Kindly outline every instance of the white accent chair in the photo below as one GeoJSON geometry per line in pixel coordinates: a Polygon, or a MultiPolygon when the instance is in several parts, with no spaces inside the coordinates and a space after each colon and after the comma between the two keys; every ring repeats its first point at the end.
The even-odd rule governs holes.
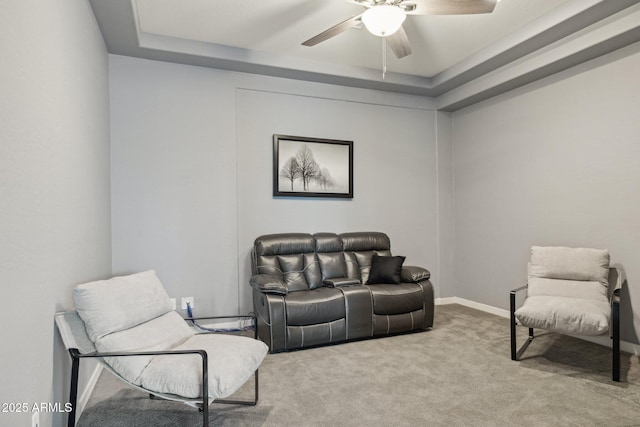
{"type": "MultiPolygon", "coordinates": [[[[173,310],[171,301],[155,273],[150,271],[79,285],[72,291],[76,311],[56,313],[55,320],[62,339],[72,358],[70,402],[72,406],[67,426],[74,427],[79,363],[82,358],[95,358],[109,371],[125,382],[154,396],[183,402],[203,412],[203,426],[209,426],[208,407],[212,402],[255,405],[258,399],[258,368],[269,350],[263,342],[251,337],[214,333],[201,333],[185,322],[203,319],[221,319],[217,317],[184,319],[173,310]],[[226,400],[253,376],[255,381],[254,398],[250,401],[226,400]]],[[[255,319],[251,316],[224,316],[252,321],[255,328],[255,319]]]]}
{"type": "Polygon", "coordinates": [[[531,250],[531,260],[529,264],[528,283],[524,286],[510,291],[511,339],[511,359],[518,361],[534,337],[534,327],[564,334],[586,336],[596,336],[609,333],[613,341],[612,370],[612,379],[620,382],[619,294],[623,280],[622,271],[618,268],[610,268],[610,258],[607,250],[585,248],[547,247],[534,246],[531,250]],[[529,327],[529,337],[519,350],[516,344],[516,329],[517,325],[529,327]],[[520,307],[516,309],[516,294],[526,289],[526,298],[520,307]]]}

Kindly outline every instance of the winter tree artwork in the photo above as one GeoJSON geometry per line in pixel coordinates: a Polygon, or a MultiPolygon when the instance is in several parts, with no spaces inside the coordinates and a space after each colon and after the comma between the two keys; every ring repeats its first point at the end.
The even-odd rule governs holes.
{"type": "Polygon", "coordinates": [[[312,197],[353,198],[353,141],[334,140],[281,135],[273,135],[274,156],[273,175],[273,195],[291,197],[312,197]]]}

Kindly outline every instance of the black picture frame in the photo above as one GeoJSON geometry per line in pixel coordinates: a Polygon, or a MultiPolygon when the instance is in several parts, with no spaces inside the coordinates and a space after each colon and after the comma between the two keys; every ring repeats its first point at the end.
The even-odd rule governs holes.
{"type": "Polygon", "coordinates": [[[353,198],[353,141],[316,138],[273,134],[273,197],[310,197],[333,198],[353,198]]]}

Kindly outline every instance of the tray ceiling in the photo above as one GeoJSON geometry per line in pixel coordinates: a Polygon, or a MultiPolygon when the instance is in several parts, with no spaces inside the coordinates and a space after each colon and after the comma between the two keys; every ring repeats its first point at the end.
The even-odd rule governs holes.
{"type": "Polygon", "coordinates": [[[410,15],[404,25],[413,49],[412,55],[398,60],[389,50],[387,57],[387,76],[382,78],[382,41],[364,29],[352,29],[314,47],[301,46],[302,42],[337,23],[362,12],[364,7],[344,0],[90,0],[110,53],[260,74],[442,98],[440,108],[451,111],[513,87],[516,76],[496,80],[491,86],[460,95],[466,84],[517,63],[539,52],[556,51],[553,61],[539,61],[540,65],[531,65],[518,76],[519,86],[640,40],[639,0],[501,0],[492,14],[445,16],[410,15]],[[572,50],[559,54],[559,48],[573,42],[572,50]]]}

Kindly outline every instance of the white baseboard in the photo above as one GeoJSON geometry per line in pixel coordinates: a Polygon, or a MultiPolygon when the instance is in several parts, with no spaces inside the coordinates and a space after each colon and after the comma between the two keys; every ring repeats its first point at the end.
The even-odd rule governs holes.
{"type": "MultiPolygon", "coordinates": [[[[444,298],[435,298],[435,305],[458,304],[496,315],[505,318],[510,318],[510,312],[506,310],[458,297],[448,297],[444,298]]],[[[611,339],[606,336],[588,337],[571,335],[576,338],[584,340],[608,347],[611,347],[611,339]]],[[[640,345],[631,343],[621,340],[620,343],[620,347],[622,351],[640,356],[640,345]]]]}
{"type": "Polygon", "coordinates": [[[103,365],[97,364],[93,372],[90,376],[86,388],[80,393],[76,403],[76,421],[79,419],[87,404],[95,387],[101,373],[103,369],[103,365]]]}
{"type": "Polygon", "coordinates": [[[510,311],[501,309],[488,305],[469,300],[463,298],[455,297],[450,297],[446,298],[438,298],[434,301],[436,305],[458,304],[496,315],[506,318],[510,318],[510,311]]]}

